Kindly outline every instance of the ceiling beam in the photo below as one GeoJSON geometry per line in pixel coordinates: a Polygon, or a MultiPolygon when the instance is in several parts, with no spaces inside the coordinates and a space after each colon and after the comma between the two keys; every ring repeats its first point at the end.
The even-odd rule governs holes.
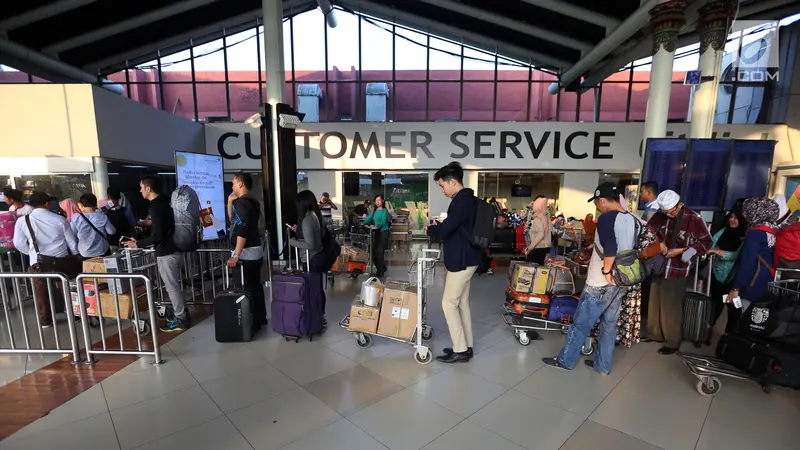
{"type": "Polygon", "coordinates": [[[524,62],[531,60],[537,65],[559,68],[571,65],[571,63],[553,56],[541,53],[470,31],[465,30],[438,22],[430,19],[421,17],[369,1],[357,0],[343,0],[340,1],[356,11],[419,30],[423,30],[457,42],[461,41],[465,43],[490,52],[496,51],[501,55],[524,62]]]}
{"type": "Polygon", "coordinates": [[[126,19],[107,26],[96,29],[91,31],[47,46],[43,48],[43,52],[47,54],[54,55],[104,39],[176,15],[177,15],[214,2],[218,0],[187,0],[156,9],[143,14],[126,19]]]}
{"type": "MultiPolygon", "coordinates": [[[[132,64],[136,64],[154,59],[158,50],[166,49],[195,40],[195,45],[200,45],[211,40],[219,38],[223,29],[228,29],[228,35],[245,29],[231,29],[238,26],[262,17],[263,10],[259,8],[229,18],[182,33],[172,36],[168,38],[119,53],[84,65],[84,70],[94,73],[100,72],[108,73],[107,69],[111,67],[122,69],[126,60],[132,64]],[[212,39],[202,39],[211,34],[216,36],[212,39]],[[134,62],[136,58],[143,61],[134,62]]],[[[316,1],[308,0],[287,0],[283,2],[285,16],[291,14],[293,9],[296,9],[306,4],[316,5],[316,1]]]]}
{"type": "Polygon", "coordinates": [[[591,23],[609,30],[613,30],[621,24],[621,21],[601,13],[578,6],[563,0],[521,0],[525,2],[538,7],[550,10],[569,17],[574,17],[586,22],[591,23]]]}
{"type": "Polygon", "coordinates": [[[7,32],[57,15],[97,1],[95,0],[61,0],[53,3],[30,10],[4,20],[0,22],[0,31],[7,32]]]}
{"type": "Polygon", "coordinates": [[[423,2],[467,16],[468,16],[525,34],[581,51],[590,51],[594,44],[576,39],[571,37],[498,14],[451,0],[420,0],[423,2]]]}

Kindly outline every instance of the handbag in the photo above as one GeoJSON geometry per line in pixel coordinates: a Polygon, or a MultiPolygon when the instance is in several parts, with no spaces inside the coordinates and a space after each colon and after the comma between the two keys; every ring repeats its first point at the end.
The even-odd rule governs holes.
{"type": "MultiPolygon", "coordinates": [[[[653,276],[660,277],[664,275],[666,271],[667,259],[664,255],[660,253],[650,258],[645,260],[645,272],[647,276],[653,276]]],[[[675,248],[677,244],[677,238],[682,226],[684,211],[682,208],[677,218],[676,226],[670,243],[669,250],[671,250],[675,248]]]]}

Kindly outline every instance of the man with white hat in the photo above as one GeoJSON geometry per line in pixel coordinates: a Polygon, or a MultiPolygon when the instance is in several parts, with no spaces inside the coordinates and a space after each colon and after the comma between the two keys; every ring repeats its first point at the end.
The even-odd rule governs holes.
{"type": "Polygon", "coordinates": [[[691,271],[693,258],[704,255],[714,245],[708,227],[699,214],[684,206],[678,194],[671,190],[665,190],[658,195],[657,200],[659,211],[649,221],[647,226],[661,241],[662,254],[667,258],[663,274],[654,274],[650,293],[647,323],[648,336],[651,340],[665,343],[658,353],[665,355],[673,354],[679,349],[682,339],[683,303],[686,295],[687,283],[691,271]]]}

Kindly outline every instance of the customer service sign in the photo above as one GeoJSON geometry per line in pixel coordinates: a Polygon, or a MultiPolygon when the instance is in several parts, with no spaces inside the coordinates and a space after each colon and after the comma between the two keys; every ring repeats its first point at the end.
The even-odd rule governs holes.
{"type": "MultiPolygon", "coordinates": [[[[485,170],[573,170],[638,171],[641,165],[640,149],[644,128],[643,123],[484,123],[472,122],[416,123],[329,123],[303,124],[296,131],[295,149],[298,170],[435,170],[451,161],[459,161],[464,167],[485,170]]],[[[254,170],[260,167],[260,132],[240,123],[215,123],[205,125],[207,153],[223,156],[225,170],[254,170]]],[[[769,139],[780,141],[786,137],[785,125],[719,125],[715,127],[716,138],[769,139]]],[[[668,136],[685,137],[689,131],[689,124],[674,124],[669,127],[668,136]]]]}

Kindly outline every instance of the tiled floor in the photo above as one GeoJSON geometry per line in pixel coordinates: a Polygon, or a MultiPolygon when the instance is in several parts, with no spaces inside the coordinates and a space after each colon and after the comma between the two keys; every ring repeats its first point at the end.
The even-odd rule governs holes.
{"type": "MultiPolygon", "coordinates": [[[[725,379],[722,391],[714,398],[701,397],[694,391],[694,380],[677,357],[658,356],[655,345],[639,344],[630,349],[617,349],[612,374],[602,378],[581,364],[569,373],[542,366],[541,357],[555,355],[565,340],[560,332],[542,333],[544,339],[520,347],[500,318],[503,276],[477,277],[473,282],[471,301],[475,323],[475,358],[469,363],[452,367],[435,362],[425,366],[413,362],[411,347],[377,338],[370,349],[358,349],[350,334],[334,325],[346,313],[358,283],[341,276],[328,296],[328,315],[332,328],[314,342],[289,343],[269,331],[248,344],[218,344],[214,338],[213,316],[164,346],[165,365],[134,363],[0,443],[0,450],[25,449],[226,449],[342,450],[349,449],[504,450],[508,449],[681,450],[796,449],[800,438],[800,392],[780,391],[765,396],[756,385],[725,379]]],[[[440,303],[441,281],[430,289],[429,322],[436,328],[435,350],[450,345],[440,303]]],[[[391,270],[390,277],[406,277],[399,268],[391,270]]]]}

